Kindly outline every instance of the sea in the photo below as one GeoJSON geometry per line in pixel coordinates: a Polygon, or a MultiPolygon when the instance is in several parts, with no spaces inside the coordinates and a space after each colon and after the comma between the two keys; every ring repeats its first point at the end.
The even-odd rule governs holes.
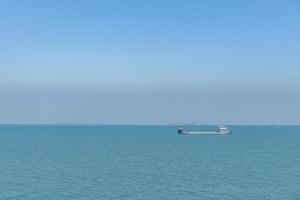
{"type": "MultiPolygon", "coordinates": [[[[232,131],[232,135],[199,135],[183,136],[175,133],[178,126],[164,125],[0,125],[0,200],[97,200],[101,199],[132,200],[197,200],[253,200],[300,200],[300,126],[228,126],[232,131]]],[[[215,131],[217,126],[191,126],[186,128],[197,131],[215,131]]]]}

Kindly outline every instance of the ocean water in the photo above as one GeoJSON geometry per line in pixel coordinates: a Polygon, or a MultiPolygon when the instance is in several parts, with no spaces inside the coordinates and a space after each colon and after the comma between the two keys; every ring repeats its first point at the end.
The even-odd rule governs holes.
{"type": "MultiPolygon", "coordinates": [[[[176,134],[176,126],[41,126],[20,126],[1,125],[0,130],[0,199],[15,200],[69,200],[124,199],[128,200],[157,199],[188,199],[228,200],[241,199],[281,199],[291,199],[300,200],[300,126],[228,126],[233,130],[233,135],[223,136],[214,135],[188,136],[181,136],[176,134]]],[[[193,130],[216,130],[213,126],[188,127],[193,130]]]]}

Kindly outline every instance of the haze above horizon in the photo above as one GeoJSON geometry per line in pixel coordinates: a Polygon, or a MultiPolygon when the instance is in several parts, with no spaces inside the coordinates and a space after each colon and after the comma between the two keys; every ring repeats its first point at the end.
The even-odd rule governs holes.
{"type": "Polygon", "coordinates": [[[98,1],[94,0],[80,1],[63,0],[59,1],[35,1],[5,1],[0,1],[0,42],[2,46],[0,53],[0,124],[11,123],[101,123],[129,124],[136,123],[158,123],[195,121],[205,124],[300,124],[300,95],[299,91],[300,83],[300,3],[296,0],[261,0],[248,1],[242,0],[214,1],[178,0],[146,1],[128,0],[98,1]]]}

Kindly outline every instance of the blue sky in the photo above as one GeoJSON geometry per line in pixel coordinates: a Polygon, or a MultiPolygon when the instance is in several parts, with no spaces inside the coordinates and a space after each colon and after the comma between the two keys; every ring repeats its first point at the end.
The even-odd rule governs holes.
{"type": "Polygon", "coordinates": [[[139,1],[135,0],[121,1],[73,1],[69,0],[55,1],[16,1],[0,0],[0,90],[0,108],[1,112],[0,123],[133,123],[194,121],[213,124],[223,123],[238,124],[300,124],[300,96],[299,92],[300,80],[300,2],[296,0],[270,0],[186,1],[165,0],[139,1]]]}

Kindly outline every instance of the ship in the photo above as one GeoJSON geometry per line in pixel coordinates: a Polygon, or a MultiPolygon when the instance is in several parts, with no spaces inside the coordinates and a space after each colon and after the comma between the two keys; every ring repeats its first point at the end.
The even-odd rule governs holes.
{"type": "Polygon", "coordinates": [[[187,129],[183,128],[179,128],[177,129],[177,133],[181,135],[227,135],[232,133],[231,130],[226,127],[222,125],[220,125],[218,130],[214,132],[200,132],[190,131],[187,129]]]}

